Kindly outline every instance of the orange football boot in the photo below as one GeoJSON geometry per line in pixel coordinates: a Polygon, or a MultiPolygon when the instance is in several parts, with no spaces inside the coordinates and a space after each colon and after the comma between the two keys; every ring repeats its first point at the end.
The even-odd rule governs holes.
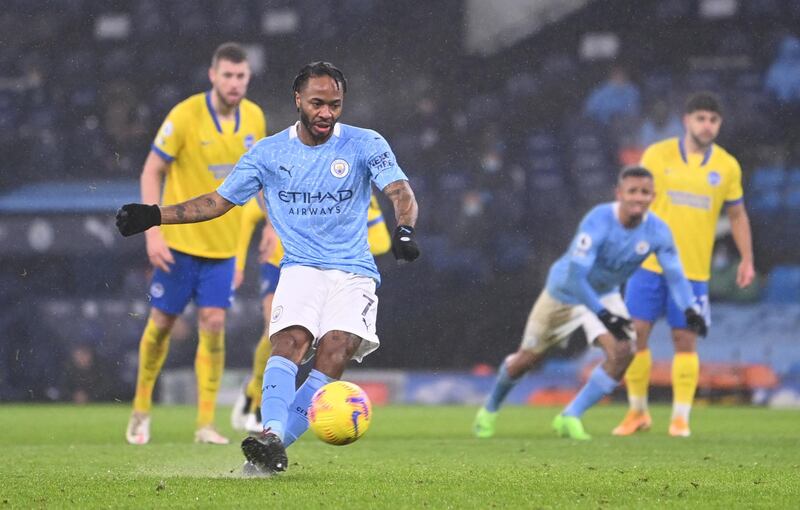
{"type": "Polygon", "coordinates": [[[648,411],[641,411],[629,410],[622,421],[617,427],[613,429],[612,434],[616,436],[629,436],[641,430],[644,431],[649,430],[652,424],[652,419],[648,411]]]}
{"type": "Polygon", "coordinates": [[[672,419],[669,429],[669,435],[673,437],[689,437],[691,433],[688,422],[680,417],[672,419]]]}

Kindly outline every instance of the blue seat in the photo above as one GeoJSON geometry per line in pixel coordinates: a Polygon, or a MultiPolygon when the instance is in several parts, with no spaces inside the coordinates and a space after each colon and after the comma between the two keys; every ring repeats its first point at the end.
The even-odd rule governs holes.
{"type": "Polygon", "coordinates": [[[753,190],[765,191],[766,190],[776,190],[782,186],[786,177],[786,173],[781,167],[762,167],[755,170],[750,180],[750,188],[753,190]]]}
{"type": "Polygon", "coordinates": [[[692,10],[692,2],[689,0],[663,0],[659,2],[656,2],[654,12],[656,20],[663,21],[668,21],[677,20],[689,16],[692,10]]]}
{"type": "Polygon", "coordinates": [[[783,11],[780,0],[759,0],[754,2],[743,2],[744,11],[742,14],[747,18],[766,18],[773,19],[779,22],[783,14],[783,11]]]}
{"type": "Polygon", "coordinates": [[[450,262],[452,250],[450,241],[445,235],[429,235],[420,235],[420,244],[424,243],[425,249],[425,256],[424,261],[431,266],[434,270],[439,271],[447,270],[450,262]]]}
{"type": "Polygon", "coordinates": [[[558,141],[553,134],[540,132],[539,133],[535,133],[529,136],[526,141],[526,148],[529,155],[537,155],[545,152],[548,153],[558,150],[558,141]]]}
{"type": "Polygon", "coordinates": [[[777,212],[781,205],[781,195],[777,189],[771,190],[754,190],[749,194],[747,202],[748,208],[754,214],[767,214],[777,212]]]}
{"type": "Polygon", "coordinates": [[[500,234],[495,243],[495,265],[498,270],[508,272],[520,271],[524,268],[526,263],[532,252],[530,239],[527,235],[512,233],[500,234]]]}
{"type": "Polygon", "coordinates": [[[787,265],[783,266],[776,266],[769,275],[765,295],[765,301],[769,303],[779,304],[800,303],[800,266],[794,265],[787,265]]]}
{"type": "Polygon", "coordinates": [[[753,71],[745,71],[736,75],[734,82],[735,89],[739,92],[761,92],[763,87],[763,77],[759,72],[753,71]]]}
{"type": "Polygon", "coordinates": [[[796,168],[789,169],[786,175],[786,182],[789,187],[793,187],[796,186],[800,187],[800,167],[794,167],[796,168]]]}
{"type": "Polygon", "coordinates": [[[723,88],[721,85],[721,78],[718,72],[710,70],[697,70],[689,73],[686,79],[686,82],[689,89],[694,90],[708,90],[718,92],[723,88]]]}
{"type": "Polygon", "coordinates": [[[795,187],[788,189],[784,196],[783,202],[786,208],[795,215],[800,213],[800,187],[795,187]]]}

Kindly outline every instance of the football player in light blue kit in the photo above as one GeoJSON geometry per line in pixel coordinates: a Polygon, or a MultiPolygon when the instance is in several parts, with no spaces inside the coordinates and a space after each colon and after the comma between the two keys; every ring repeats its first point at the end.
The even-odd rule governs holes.
{"type": "Polygon", "coordinates": [[[547,350],[565,339],[578,327],[583,327],[589,342],[596,342],[605,351],[606,359],[593,370],[587,382],[573,400],[554,420],[553,427],[560,436],[581,440],[590,439],[580,419],[584,412],[616,387],[633,357],[632,344],[635,334],[619,288],[638,268],[649,254],[654,253],[664,270],[671,294],[684,311],[689,325],[699,332],[705,331],[705,322],[694,307],[691,287],[682,270],[670,230],[664,222],[648,210],[654,197],[653,178],[649,171],[640,167],[627,167],[620,172],[616,190],[616,202],[598,205],[584,217],[568,250],[550,269],[546,285],[530,313],[519,350],[506,358],[500,367],[497,378],[485,405],[479,410],[474,423],[474,433],[483,439],[493,435],[500,405],[518,380],[546,356],[547,350]]]}
{"type": "Polygon", "coordinates": [[[244,465],[249,474],[273,474],[287,469],[286,448],[308,429],[307,410],[314,392],[322,386],[341,377],[348,359],[359,360],[379,346],[375,325],[378,299],[374,293],[381,280],[367,241],[367,215],[373,183],[391,199],[396,213],[397,226],[392,239],[392,252],[399,261],[413,261],[420,254],[413,234],[418,208],[412,189],[385,139],[377,132],[338,123],[347,86],[344,76],[336,67],[324,61],[305,65],[294,80],[293,89],[300,120],[291,127],[259,141],[238,163],[217,191],[168,208],[128,203],[118,212],[117,225],[123,235],[131,235],[161,223],[192,223],[220,216],[236,205],[243,205],[262,188],[270,219],[284,246],[285,255],[281,263],[280,279],[273,302],[270,329],[272,351],[264,373],[262,407],[264,431],[259,437],[247,437],[241,445],[248,462],[244,465]],[[304,384],[295,392],[295,379],[300,361],[313,351],[315,355],[314,367],[304,384]]]}

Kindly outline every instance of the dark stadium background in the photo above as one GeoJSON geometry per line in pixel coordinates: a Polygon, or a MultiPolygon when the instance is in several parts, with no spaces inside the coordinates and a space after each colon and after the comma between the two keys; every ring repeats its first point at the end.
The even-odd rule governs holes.
{"type": "MultiPolygon", "coordinates": [[[[133,393],[138,341],[145,315],[148,268],[142,237],[123,240],[113,229],[113,213],[121,203],[138,199],[138,175],[156,130],[170,108],[186,96],[207,88],[208,57],[219,43],[233,39],[249,46],[256,71],[248,95],[266,111],[269,132],[281,130],[296,119],[289,86],[300,65],[319,58],[336,63],[350,80],[343,122],[376,129],[387,138],[412,182],[420,204],[419,241],[423,255],[417,263],[398,267],[389,255],[378,260],[385,280],[379,292],[381,349],[367,359],[364,368],[467,372],[482,363],[494,367],[518,342],[528,310],[541,288],[548,267],[565,247],[579,219],[594,203],[610,199],[618,166],[637,159],[658,105],[674,118],[688,92],[714,90],[725,102],[725,122],[719,142],[741,161],[759,276],[757,288],[742,293],[731,286],[735,249],[722,228],[714,262],[712,335],[700,345],[701,359],[709,362],[766,366],[781,379],[759,397],[762,402],[784,390],[795,403],[800,399],[800,350],[795,337],[800,317],[800,92],[800,0],[722,1],[705,0],[540,2],[536,8],[511,0],[494,3],[506,16],[485,17],[479,0],[392,1],[388,0],[290,1],[141,0],[136,2],[81,0],[38,1],[6,0],[0,14],[0,400],[68,400],[70,383],[89,376],[94,398],[128,400],[133,393]],[[599,117],[585,108],[586,100],[615,68],[624,72],[639,95],[639,107],[599,117]],[[91,357],[91,376],[75,367],[91,357]]],[[[228,325],[227,368],[246,368],[261,328],[255,257],[250,257],[248,276],[228,325]]],[[[166,369],[190,367],[195,353],[194,323],[190,314],[186,328],[176,330],[166,369]]],[[[658,359],[671,357],[671,347],[662,330],[655,350],[658,359]]],[[[560,351],[560,360],[582,360],[579,347],[560,351]]],[[[384,213],[392,224],[391,206],[384,201],[384,213]]]]}

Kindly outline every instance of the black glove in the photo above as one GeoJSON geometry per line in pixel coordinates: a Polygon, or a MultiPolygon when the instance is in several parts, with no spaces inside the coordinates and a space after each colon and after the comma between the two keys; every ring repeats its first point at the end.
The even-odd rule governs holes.
{"type": "Polygon", "coordinates": [[[631,340],[632,324],[629,319],[613,314],[604,308],[597,315],[598,317],[612,335],[619,341],[631,340]]]}
{"type": "Polygon", "coordinates": [[[116,215],[116,225],[121,234],[126,237],[143,232],[152,227],[161,225],[161,213],[158,205],[133,204],[124,204],[118,211],[116,215]]]}
{"type": "Polygon", "coordinates": [[[684,312],[688,328],[696,333],[700,336],[705,337],[708,331],[706,322],[702,316],[693,308],[689,306],[684,312]]]}
{"type": "Polygon", "coordinates": [[[414,238],[414,228],[406,225],[398,225],[395,230],[392,239],[392,253],[396,259],[410,262],[419,257],[420,251],[414,238]]]}

